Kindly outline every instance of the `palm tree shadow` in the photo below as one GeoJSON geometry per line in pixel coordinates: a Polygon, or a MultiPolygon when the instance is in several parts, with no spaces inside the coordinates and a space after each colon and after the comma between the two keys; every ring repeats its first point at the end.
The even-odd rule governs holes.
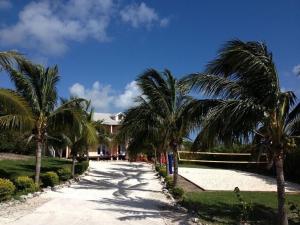
{"type": "Polygon", "coordinates": [[[159,200],[142,198],[139,197],[134,198],[120,198],[110,199],[108,198],[100,200],[91,200],[97,203],[101,205],[101,206],[105,205],[112,206],[108,208],[98,208],[98,210],[105,211],[116,212],[121,214],[122,216],[116,218],[121,221],[134,220],[144,220],[148,218],[164,218],[169,220],[173,223],[184,225],[189,224],[190,215],[177,210],[171,205],[165,202],[159,200]]]}

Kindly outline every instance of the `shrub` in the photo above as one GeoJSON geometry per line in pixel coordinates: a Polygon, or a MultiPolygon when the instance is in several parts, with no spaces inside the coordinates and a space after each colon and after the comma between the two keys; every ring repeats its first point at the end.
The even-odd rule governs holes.
{"type": "Polygon", "coordinates": [[[158,164],[155,165],[155,169],[158,173],[161,166],[158,164]]]}
{"type": "Polygon", "coordinates": [[[47,186],[53,187],[58,184],[59,184],[59,179],[58,175],[54,172],[50,172],[52,171],[48,172],[47,172],[41,176],[41,179],[44,187],[49,187],[47,186]]]}
{"type": "Polygon", "coordinates": [[[75,174],[81,174],[85,172],[89,166],[89,162],[88,161],[84,161],[82,162],[81,162],[75,165],[75,174]]]}
{"type": "Polygon", "coordinates": [[[35,192],[38,188],[35,184],[32,178],[31,178],[27,176],[20,176],[16,178],[14,183],[18,191],[25,193],[30,193],[35,192]]]}
{"type": "Polygon", "coordinates": [[[184,190],[182,188],[178,187],[175,187],[172,189],[172,193],[175,199],[176,198],[177,199],[182,197],[184,193],[184,190]]]}
{"type": "Polygon", "coordinates": [[[60,180],[63,181],[65,181],[71,178],[72,174],[71,169],[68,167],[63,167],[59,169],[58,168],[57,173],[58,175],[60,180]]]}
{"type": "Polygon", "coordinates": [[[172,189],[173,187],[173,177],[171,176],[167,176],[165,177],[166,187],[168,189],[172,189]]]}
{"type": "Polygon", "coordinates": [[[163,177],[166,177],[167,176],[166,167],[160,167],[159,171],[159,175],[163,177]]]}
{"type": "Polygon", "coordinates": [[[4,179],[0,178],[0,201],[2,201],[9,200],[12,196],[14,194],[15,188],[14,184],[9,180],[8,179],[4,179]]]}

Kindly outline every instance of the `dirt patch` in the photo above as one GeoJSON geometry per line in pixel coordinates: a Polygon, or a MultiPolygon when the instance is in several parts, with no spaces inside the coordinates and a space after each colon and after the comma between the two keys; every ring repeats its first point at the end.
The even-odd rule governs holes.
{"type": "Polygon", "coordinates": [[[32,158],[32,156],[24,155],[9,153],[0,153],[0,160],[27,160],[32,158]]]}
{"type": "Polygon", "coordinates": [[[205,191],[199,187],[186,179],[179,175],[178,178],[178,186],[182,188],[186,192],[198,192],[205,191]]]}

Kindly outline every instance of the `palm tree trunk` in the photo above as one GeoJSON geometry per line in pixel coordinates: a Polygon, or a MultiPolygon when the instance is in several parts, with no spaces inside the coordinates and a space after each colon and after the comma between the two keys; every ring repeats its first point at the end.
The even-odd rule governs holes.
{"type": "Polygon", "coordinates": [[[173,179],[173,183],[174,187],[176,187],[178,182],[178,160],[177,147],[174,147],[173,152],[174,169],[173,179]]]}
{"type": "Polygon", "coordinates": [[[35,162],[36,166],[35,171],[35,183],[38,184],[39,184],[40,174],[41,167],[41,163],[43,144],[41,138],[42,140],[41,136],[41,132],[39,131],[38,130],[38,135],[36,143],[37,144],[36,149],[36,155],[35,162]]]}
{"type": "Polygon", "coordinates": [[[75,175],[75,169],[76,159],[76,155],[74,152],[72,155],[72,176],[74,179],[75,175]]]}
{"type": "Polygon", "coordinates": [[[278,224],[281,225],[288,225],[287,210],[286,212],[285,203],[285,182],[284,178],[283,161],[283,157],[281,156],[277,156],[275,159],[276,173],[277,185],[277,189],[278,207],[278,224]]]}
{"type": "Polygon", "coordinates": [[[87,158],[86,156],[88,162],[89,160],[89,150],[87,146],[86,149],[86,154],[87,158]]]}
{"type": "Polygon", "coordinates": [[[157,150],[158,149],[154,148],[154,164],[156,167],[157,163],[157,150]]]}
{"type": "Polygon", "coordinates": [[[166,173],[168,177],[169,175],[169,162],[168,157],[168,153],[167,150],[164,154],[166,162],[166,173]]]}

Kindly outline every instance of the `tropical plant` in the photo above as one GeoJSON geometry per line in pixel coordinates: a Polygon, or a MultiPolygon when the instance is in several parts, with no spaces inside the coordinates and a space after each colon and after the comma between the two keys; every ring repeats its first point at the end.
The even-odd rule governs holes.
{"type": "Polygon", "coordinates": [[[162,149],[169,148],[173,151],[174,159],[174,186],[177,186],[178,172],[178,150],[183,142],[183,138],[188,136],[193,124],[189,121],[189,110],[190,106],[193,102],[190,97],[185,95],[182,91],[176,78],[172,75],[170,71],[166,70],[161,73],[153,69],[149,69],[137,78],[137,84],[141,90],[142,94],[137,101],[138,105],[130,109],[125,114],[125,118],[121,128],[132,134],[131,141],[139,142],[139,140],[143,140],[142,137],[151,137],[150,141],[158,138],[160,144],[154,143],[156,147],[160,146],[162,149]]]}
{"type": "MultiPolygon", "coordinates": [[[[7,69],[16,87],[18,94],[13,93],[12,91],[6,90],[9,94],[6,101],[1,101],[3,105],[2,109],[4,112],[0,119],[0,124],[2,127],[9,128],[16,125],[28,130],[33,130],[30,139],[34,138],[36,145],[36,159],[35,182],[39,182],[41,163],[41,156],[43,147],[48,134],[48,130],[52,129],[62,129],[67,125],[72,126],[75,130],[80,129],[80,123],[76,111],[70,109],[69,104],[63,104],[56,108],[57,100],[57,93],[56,86],[59,79],[57,66],[53,67],[45,68],[39,65],[33,64],[27,61],[19,62],[18,70],[8,66],[7,69]],[[18,112],[17,114],[13,114],[12,112],[18,112]]],[[[82,99],[77,99],[73,101],[85,101],[82,99]]]]}
{"type": "Polygon", "coordinates": [[[13,65],[15,63],[22,63],[20,62],[25,61],[25,58],[19,53],[15,51],[0,51],[0,70],[5,69],[9,66],[13,65]]]}
{"type": "Polygon", "coordinates": [[[64,142],[69,144],[67,145],[71,148],[72,158],[72,176],[75,177],[75,169],[77,154],[80,153],[87,153],[90,146],[96,145],[98,142],[98,138],[97,129],[102,125],[92,119],[93,115],[93,109],[89,109],[90,107],[90,102],[86,101],[77,101],[77,98],[71,96],[71,100],[62,99],[62,102],[72,109],[76,113],[78,122],[80,122],[81,128],[75,131],[71,129],[65,129],[63,134],[64,142]]]}
{"type": "Polygon", "coordinates": [[[198,111],[202,121],[201,131],[196,140],[203,142],[207,142],[212,143],[217,140],[224,143],[232,143],[236,141],[248,142],[253,141],[257,149],[263,149],[268,153],[270,161],[275,163],[277,180],[278,204],[278,218],[279,224],[284,225],[288,224],[287,212],[285,206],[285,184],[283,166],[286,153],[295,147],[295,139],[299,137],[300,129],[300,104],[295,106],[296,97],[294,93],[290,91],[284,92],[280,87],[279,78],[271,52],[268,51],[267,47],[264,43],[256,42],[245,42],[238,40],[234,40],[228,42],[219,52],[218,57],[209,63],[204,73],[191,74],[183,79],[182,84],[186,88],[191,88],[204,94],[212,98],[216,98],[214,107],[211,107],[204,117],[201,111],[198,111]]]}

